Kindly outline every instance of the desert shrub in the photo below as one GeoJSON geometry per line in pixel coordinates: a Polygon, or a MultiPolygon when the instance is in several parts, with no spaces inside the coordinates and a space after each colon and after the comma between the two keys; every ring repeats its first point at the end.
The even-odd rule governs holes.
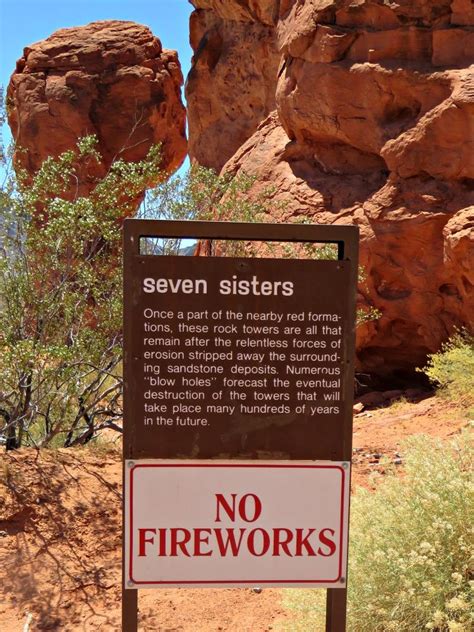
{"type": "MultiPolygon", "coordinates": [[[[91,136],[79,140],[75,149],[46,160],[35,176],[9,169],[12,151],[4,151],[1,143],[0,162],[5,174],[0,191],[0,438],[11,448],[29,445],[57,447],[89,442],[102,429],[111,428],[120,432],[122,416],[122,219],[136,212],[137,205],[150,181],[160,180],[156,187],[147,191],[141,216],[174,219],[258,218],[265,208],[265,194],[252,200],[245,195],[253,180],[244,175],[234,178],[219,176],[210,170],[195,167],[167,182],[167,174],[160,175],[160,154],[158,146],[151,149],[145,160],[131,164],[117,157],[104,176],[100,166],[104,162],[97,149],[97,139],[91,136]],[[88,174],[88,194],[82,194],[78,185],[84,173],[88,174]]],[[[158,251],[150,249],[158,254],[170,254],[180,249],[179,241],[160,242],[158,251]]]]}
{"type": "MultiPolygon", "coordinates": [[[[255,182],[255,178],[243,173],[232,176],[228,174],[217,175],[214,170],[193,164],[185,173],[177,173],[168,179],[164,179],[155,187],[147,191],[140,215],[151,219],[252,222],[265,222],[268,215],[268,206],[270,199],[270,189],[264,190],[258,195],[247,195],[255,182]]],[[[244,242],[238,240],[225,242],[214,240],[209,245],[209,254],[222,254],[228,256],[257,256],[256,243],[244,242]]],[[[149,247],[155,254],[176,254],[181,251],[183,244],[181,239],[149,239],[149,247]]]]}
{"type": "MultiPolygon", "coordinates": [[[[390,475],[380,482],[375,492],[358,489],[352,500],[349,562],[348,629],[353,632],[418,632],[429,630],[436,632],[470,632],[474,623],[473,599],[474,593],[473,539],[474,492],[473,471],[474,449],[471,432],[466,431],[461,437],[449,443],[421,436],[411,438],[406,447],[406,464],[404,476],[390,475]]],[[[290,626],[292,630],[322,631],[324,612],[323,591],[287,591],[286,605],[298,613],[298,621],[290,626]]]]}
{"type": "MultiPolygon", "coordinates": [[[[46,160],[35,176],[10,169],[12,150],[6,151],[0,142],[0,164],[5,174],[0,190],[0,438],[10,448],[28,445],[57,447],[88,443],[103,429],[111,428],[121,433],[122,407],[122,219],[133,214],[149,182],[159,180],[159,184],[147,192],[141,216],[169,219],[257,218],[264,211],[266,195],[251,199],[245,195],[253,180],[244,175],[234,178],[219,176],[210,170],[195,167],[167,182],[167,174],[160,175],[160,154],[158,146],[151,149],[145,160],[131,164],[117,157],[104,176],[99,166],[104,162],[97,149],[97,139],[91,136],[79,140],[75,149],[46,160]],[[78,185],[84,173],[88,173],[88,194],[82,194],[78,185]]],[[[157,254],[170,254],[181,249],[178,241],[160,242],[157,252],[153,242],[147,245],[157,254]]]]}
{"type": "Polygon", "coordinates": [[[460,404],[468,406],[474,405],[474,336],[465,331],[454,334],[448,342],[444,344],[439,352],[429,356],[427,365],[422,370],[434,386],[439,389],[439,393],[460,404]]]}
{"type": "Polygon", "coordinates": [[[139,197],[160,166],[159,150],[155,147],[144,161],[132,164],[117,159],[105,175],[90,181],[92,191],[87,196],[71,193],[79,179],[80,170],[102,161],[95,138],[90,136],[79,141],[75,149],[46,160],[34,178],[22,172],[8,172],[7,154],[3,155],[6,177],[1,188],[0,205],[0,434],[6,439],[7,449],[27,444],[41,446],[72,445],[89,441],[97,431],[106,427],[120,430],[122,379],[121,373],[122,333],[121,219],[133,210],[139,197]]]}

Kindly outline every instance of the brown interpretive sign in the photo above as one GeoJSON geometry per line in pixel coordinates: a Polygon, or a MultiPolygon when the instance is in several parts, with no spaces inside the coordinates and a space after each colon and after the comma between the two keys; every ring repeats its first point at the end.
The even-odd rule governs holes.
{"type": "Polygon", "coordinates": [[[317,586],[327,588],[326,632],[345,632],[355,333],[355,305],[358,259],[358,228],[351,226],[290,225],[126,220],[124,226],[124,507],[122,629],[127,632],[137,631],[137,589],[167,586],[317,586]],[[150,238],[180,238],[337,244],[337,260],[304,259],[167,256],[141,253],[140,243],[150,238]]]}
{"type": "Polygon", "coordinates": [[[315,459],[336,459],[344,419],[343,400],[344,371],[348,355],[347,342],[350,326],[347,297],[342,289],[349,284],[350,264],[343,261],[303,261],[289,260],[142,256],[134,262],[131,276],[133,373],[131,391],[134,408],[132,440],[135,458],[211,458],[272,456],[282,458],[315,459]]]}

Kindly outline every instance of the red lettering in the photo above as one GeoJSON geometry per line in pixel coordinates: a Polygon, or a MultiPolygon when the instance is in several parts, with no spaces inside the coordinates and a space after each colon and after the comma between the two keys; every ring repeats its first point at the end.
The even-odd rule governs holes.
{"type": "Polygon", "coordinates": [[[296,530],[296,549],[295,556],[303,556],[303,547],[305,548],[308,556],[316,556],[316,552],[308,541],[308,540],[315,531],[315,529],[309,529],[307,534],[303,538],[304,529],[298,528],[296,530]]]}
{"type": "Polygon", "coordinates": [[[211,556],[213,551],[201,552],[201,544],[209,545],[209,535],[204,534],[210,534],[213,532],[209,529],[199,528],[194,530],[194,550],[193,555],[197,557],[198,556],[211,556]]]}
{"type": "Polygon", "coordinates": [[[139,528],[139,556],[141,557],[146,556],[146,551],[145,551],[147,543],[154,544],[154,537],[148,538],[146,537],[146,533],[148,532],[156,534],[156,529],[143,528],[139,528]]]}
{"type": "Polygon", "coordinates": [[[262,529],[254,529],[249,533],[248,540],[248,548],[251,555],[259,557],[264,555],[267,553],[270,546],[270,537],[266,530],[262,529]],[[261,546],[262,544],[261,552],[257,553],[255,546],[255,537],[258,531],[261,534],[262,538],[261,546]]]}
{"type": "Polygon", "coordinates": [[[240,531],[240,536],[237,543],[236,540],[235,533],[234,529],[224,529],[228,538],[224,539],[223,530],[221,529],[214,529],[215,534],[220,554],[223,558],[227,553],[227,550],[230,545],[231,552],[234,557],[238,555],[240,548],[243,536],[246,530],[242,528],[238,530],[240,531]]]}
{"type": "Polygon", "coordinates": [[[166,550],[166,537],[167,529],[165,528],[160,528],[159,531],[159,556],[165,556],[167,555],[166,550]]]}
{"type": "MultiPolygon", "coordinates": [[[[238,506],[238,511],[240,518],[246,522],[255,522],[261,514],[262,510],[262,504],[259,498],[254,494],[245,494],[240,500],[238,506]],[[249,498],[253,500],[253,517],[250,517],[250,512],[247,506],[249,498]]],[[[216,509],[216,515],[215,522],[221,522],[221,516],[220,509],[222,508],[230,519],[230,520],[235,521],[236,498],[237,494],[231,494],[232,504],[227,501],[223,494],[215,494],[217,502],[216,509]]]]}
{"type": "Polygon", "coordinates": [[[262,504],[259,498],[254,494],[245,494],[240,500],[238,509],[240,517],[246,522],[254,522],[260,517],[262,510],[262,504]],[[251,519],[247,517],[247,498],[252,498],[254,502],[253,518],[251,519]]]}
{"type": "Polygon", "coordinates": [[[185,556],[190,557],[190,555],[187,550],[186,546],[189,542],[191,538],[191,533],[188,529],[180,528],[171,528],[170,531],[171,539],[170,556],[174,557],[178,555],[178,547],[185,556]],[[179,532],[183,533],[180,539],[179,537],[179,532]]]}
{"type": "Polygon", "coordinates": [[[235,521],[235,508],[236,494],[231,494],[232,500],[232,508],[230,505],[222,494],[215,494],[217,501],[216,513],[216,517],[215,522],[221,522],[220,515],[220,508],[221,504],[228,517],[233,521],[235,521]]]}
{"type": "Polygon", "coordinates": [[[280,547],[288,557],[292,557],[292,554],[288,546],[288,545],[293,539],[293,534],[290,529],[282,528],[273,529],[274,538],[273,549],[273,556],[280,556],[280,547]]]}
{"type": "Polygon", "coordinates": [[[317,554],[327,557],[332,556],[336,551],[336,545],[333,540],[327,538],[323,533],[328,532],[333,536],[335,535],[335,531],[331,529],[327,528],[320,531],[319,537],[320,543],[327,547],[329,550],[328,554],[324,552],[320,547],[317,554]]]}

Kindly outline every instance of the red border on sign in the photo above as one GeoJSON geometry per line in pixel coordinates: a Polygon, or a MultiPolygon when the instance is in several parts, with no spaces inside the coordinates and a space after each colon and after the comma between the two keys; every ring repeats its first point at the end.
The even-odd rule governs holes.
{"type": "Polygon", "coordinates": [[[236,463],[222,464],[216,463],[190,464],[184,463],[137,464],[130,468],[129,504],[130,514],[129,547],[129,578],[135,585],[176,585],[187,584],[191,585],[220,584],[274,584],[283,583],[288,584],[292,583],[297,584],[331,584],[340,582],[342,575],[342,559],[344,527],[344,493],[346,472],[343,467],[336,465],[320,465],[262,464],[250,464],[236,463]],[[338,577],[330,580],[273,580],[260,580],[256,579],[244,580],[198,580],[138,581],[133,578],[133,493],[134,473],[137,468],[158,468],[182,467],[187,468],[204,467],[217,468],[221,467],[248,468],[275,468],[280,469],[284,468],[303,469],[338,469],[341,473],[341,505],[338,577]]]}

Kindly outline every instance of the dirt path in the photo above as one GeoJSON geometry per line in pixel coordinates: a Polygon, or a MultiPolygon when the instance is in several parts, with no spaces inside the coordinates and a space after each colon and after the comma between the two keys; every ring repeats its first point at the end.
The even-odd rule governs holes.
{"type": "MultiPolygon", "coordinates": [[[[111,632],[120,630],[120,536],[121,464],[118,452],[83,449],[38,452],[27,449],[0,456],[0,631],[5,632],[23,632],[26,621],[30,621],[29,632],[38,630],[111,632]]],[[[290,616],[281,605],[281,590],[267,589],[258,594],[249,589],[171,590],[142,591],[140,599],[141,632],[213,632],[219,630],[233,632],[261,632],[278,629],[290,616]]],[[[369,475],[374,471],[384,472],[384,458],[403,468],[403,451],[399,444],[406,436],[420,432],[446,438],[456,433],[467,422],[461,411],[434,396],[415,403],[407,403],[362,413],[354,418],[354,485],[369,485],[369,475]]]]}

